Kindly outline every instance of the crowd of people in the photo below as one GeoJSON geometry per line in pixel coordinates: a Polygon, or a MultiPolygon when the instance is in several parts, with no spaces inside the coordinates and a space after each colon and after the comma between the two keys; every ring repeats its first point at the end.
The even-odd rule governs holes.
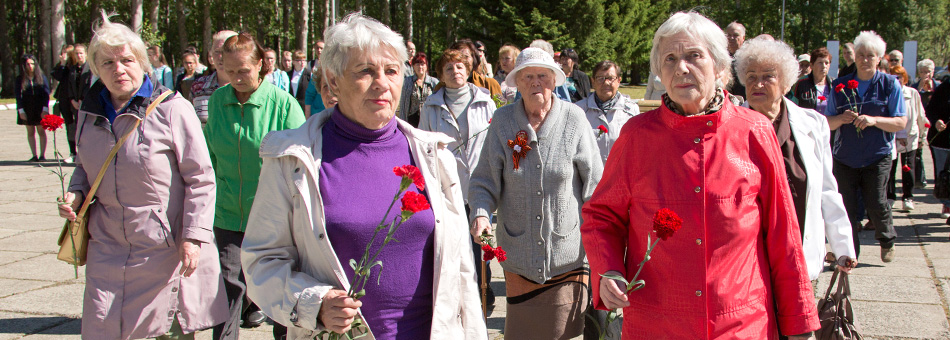
{"type": "MultiPolygon", "coordinates": [[[[83,338],[190,339],[198,330],[213,329],[214,339],[238,339],[242,327],[254,327],[271,318],[274,339],[320,338],[362,325],[371,339],[487,339],[482,299],[493,305],[494,292],[478,283],[492,274],[484,271],[482,249],[493,240],[508,253],[501,265],[506,289],[505,337],[515,339],[625,338],[810,339],[820,327],[812,290],[825,266],[851,273],[860,257],[859,231],[873,229],[885,264],[896,258],[892,211],[896,200],[903,210],[914,210],[914,190],[926,185],[920,153],[930,147],[935,176],[950,162],[950,137],[943,134],[950,119],[950,86],[935,79],[933,60],[919,61],[917,82],[910,84],[899,50],[887,54],[883,38],[865,30],[843,48],[844,67],[831,79],[831,54],[823,47],[798,56],[790,46],[765,34],[746,41],[744,25],[734,21],[723,29],[700,13],[682,12],[670,16],[654,33],[645,100],[658,99],[659,108],[641,113],[638,101],[620,92],[622,67],[609,60],[598,61],[587,75],[577,51],[537,39],[524,49],[508,43],[499,49],[497,67],[489,64],[484,42],[458,39],[433,59],[379,21],[354,13],[327,29],[311,54],[264,48],[252,34],[224,30],[215,34],[204,66],[195,48],[186,48],[180,68],[172,69],[159,46],[147,46],[136,33],[104,15],[90,43],[65,46],[50,76],[57,81],[53,113],[64,117],[74,171],[58,213],[73,220],[92,184],[101,180],[88,221],[90,235],[82,323],[83,338]],[[386,208],[399,186],[426,197],[431,209],[416,213],[391,235],[400,242],[386,245],[373,233],[380,219],[393,220],[405,212],[386,208]],[[655,248],[654,216],[661,210],[675,212],[683,227],[655,248]],[[386,272],[357,273],[353,260],[375,248],[386,272]],[[392,172],[405,164],[418,167],[420,181],[407,185],[392,172]],[[365,296],[347,293],[357,274],[368,276],[365,296]],[[108,151],[125,132],[131,136],[111,161],[108,151]],[[649,282],[633,293],[618,277],[649,282]],[[622,309],[623,321],[607,325],[607,310],[622,309]],[[901,167],[900,201],[895,177],[901,167]]],[[[24,55],[16,85],[18,124],[26,125],[34,161],[44,161],[46,136],[38,124],[49,111],[50,84],[33,55],[24,55]]],[[[950,221],[950,200],[943,200],[943,217],[950,221]]]]}

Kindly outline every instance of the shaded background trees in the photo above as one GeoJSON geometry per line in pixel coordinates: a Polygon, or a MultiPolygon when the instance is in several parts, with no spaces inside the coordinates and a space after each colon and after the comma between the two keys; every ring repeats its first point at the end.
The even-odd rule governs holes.
{"type": "MultiPolygon", "coordinates": [[[[386,23],[416,43],[418,49],[433,58],[451,42],[462,37],[484,41],[488,47],[488,59],[494,64],[499,46],[511,43],[523,48],[535,39],[549,40],[556,49],[573,48],[581,55],[581,69],[588,70],[599,60],[612,59],[627,70],[626,81],[639,82],[646,78],[653,32],[672,12],[692,9],[707,15],[722,26],[736,19],[746,25],[748,38],[765,32],[781,39],[782,23],[782,0],[567,0],[556,2],[509,0],[167,0],[0,0],[0,73],[3,95],[10,95],[20,54],[36,53],[46,73],[57,60],[62,44],[85,43],[91,38],[91,29],[101,9],[116,14],[114,20],[129,24],[136,23],[147,42],[162,45],[170,64],[177,66],[185,47],[192,45],[198,48],[204,61],[213,32],[223,29],[251,32],[265,45],[279,51],[301,49],[310,54],[313,43],[321,38],[324,28],[334,21],[329,14],[332,2],[337,2],[337,17],[359,10],[386,23]]],[[[938,66],[946,66],[950,52],[948,41],[950,0],[785,0],[785,39],[799,54],[824,45],[827,40],[851,41],[860,30],[876,30],[888,43],[889,49],[901,49],[905,40],[918,40],[920,57],[934,59],[938,66]]]]}

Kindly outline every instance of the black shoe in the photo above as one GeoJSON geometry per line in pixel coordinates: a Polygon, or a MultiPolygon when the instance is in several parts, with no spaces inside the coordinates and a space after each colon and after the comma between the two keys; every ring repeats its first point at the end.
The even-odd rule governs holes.
{"type": "Polygon", "coordinates": [[[241,328],[255,328],[261,326],[267,319],[266,315],[262,312],[260,310],[248,313],[242,321],[241,328]]]}
{"type": "Polygon", "coordinates": [[[38,159],[39,162],[43,162],[48,160],[44,157],[46,156],[40,156],[38,159]]]}
{"type": "Polygon", "coordinates": [[[40,160],[35,156],[32,157],[32,158],[27,161],[28,162],[37,162],[40,160]]]}

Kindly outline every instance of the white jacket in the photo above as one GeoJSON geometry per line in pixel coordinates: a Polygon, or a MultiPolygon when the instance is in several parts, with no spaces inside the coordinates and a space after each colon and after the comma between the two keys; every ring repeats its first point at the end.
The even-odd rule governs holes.
{"type": "Polygon", "coordinates": [[[896,133],[896,138],[901,139],[906,138],[906,146],[896,142],[894,144],[898,153],[903,153],[918,149],[920,138],[926,138],[928,120],[927,120],[921,98],[917,90],[911,87],[903,86],[902,91],[906,109],[907,117],[906,128],[896,133]]]}
{"type": "MultiPolygon", "coordinates": [[[[847,256],[853,259],[856,258],[853,242],[851,225],[840,194],[839,194],[837,182],[832,172],[833,160],[830,145],[830,131],[826,118],[815,110],[802,108],[784,97],[789,122],[796,145],[801,156],[807,177],[806,196],[806,207],[803,238],[803,250],[810,280],[816,280],[824,267],[824,259],[826,252],[825,244],[827,240],[835,257],[847,256]]],[[[749,107],[747,101],[742,107],[749,107]]]]}
{"type": "MultiPolygon", "coordinates": [[[[313,339],[324,327],[317,322],[323,296],[332,288],[347,290],[349,282],[326,234],[322,200],[318,185],[322,145],[322,128],[332,112],[332,108],[315,115],[298,129],[271,132],[262,140],[260,152],[263,162],[258,189],[250,215],[242,247],[242,262],[247,282],[247,295],[273,320],[288,327],[288,339],[313,339]]],[[[451,141],[444,136],[416,129],[400,119],[398,128],[408,137],[411,153],[429,188],[430,204],[435,216],[435,225],[432,339],[487,339],[487,333],[481,310],[474,270],[471,243],[453,156],[445,146],[451,141]]]]}
{"type": "Polygon", "coordinates": [[[584,111],[587,119],[590,124],[600,152],[602,160],[605,164],[610,150],[619,137],[623,125],[632,117],[640,114],[639,107],[634,100],[623,94],[618,94],[620,98],[617,103],[609,112],[605,112],[598,107],[595,100],[595,93],[575,103],[584,111]],[[599,125],[604,125],[609,132],[603,134],[599,129],[599,125]]]}
{"type": "Polygon", "coordinates": [[[466,114],[466,123],[468,127],[468,138],[460,137],[457,141],[454,137],[460,135],[459,126],[444,100],[445,88],[440,89],[427,98],[420,114],[419,129],[423,130],[443,133],[450,137],[449,150],[454,152],[457,162],[458,174],[462,187],[463,197],[467,203],[470,179],[475,167],[478,163],[487,134],[487,129],[496,109],[494,101],[486,90],[471,83],[466,83],[474,95],[466,114]]]}

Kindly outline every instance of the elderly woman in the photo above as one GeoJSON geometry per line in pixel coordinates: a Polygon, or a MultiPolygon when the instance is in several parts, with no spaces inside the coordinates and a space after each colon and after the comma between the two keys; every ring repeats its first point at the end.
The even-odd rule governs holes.
{"type": "Polygon", "coordinates": [[[433,89],[439,84],[439,79],[428,75],[428,59],[425,53],[420,52],[411,58],[410,64],[413,72],[412,76],[407,77],[403,85],[399,110],[399,118],[408,122],[415,127],[419,127],[421,113],[428,98],[434,93],[433,89]]]}
{"type": "MultiPolygon", "coordinates": [[[[230,320],[214,328],[214,339],[238,339],[241,315],[255,312],[257,308],[244,302],[246,288],[239,255],[241,244],[248,227],[258,227],[247,222],[257,189],[262,160],[257,151],[268,132],[299,127],[306,120],[294,97],[263,79],[270,69],[263,61],[265,53],[253,37],[245,32],[227,39],[222,46],[222,63],[218,72],[225,74],[230,81],[211,96],[208,106],[214,114],[209,117],[205,131],[218,186],[214,223],[214,232],[221,259],[221,270],[227,288],[230,311],[230,320]]],[[[263,317],[244,316],[252,321],[263,321],[263,317]]]]}
{"type": "Polygon", "coordinates": [[[211,227],[214,216],[215,176],[198,119],[191,104],[179,95],[168,96],[150,113],[145,109],[169,90],[152,78],[145,44],[129,27],[111,22],[104,14],[102,23],[95,31],[89,46],[91,70],[100,79],[89,92],[78,113],[77,139],[79,151],[69,190],[59,208],[60,216],[74,220],[84,196],[89,191],[118,136],[132,133],[108,167],[96,194],[97,203],[89,209],[89,239],[81,331],[84,339],[135,339],[142,338],[179,339],[190,338],[191,333],[223,322],[227,316],[227,304],[211,227]]]}
{"type": "Polygon", "coordinates": [[[831,96],[834,89],[830,86],[831,80],[828,76],[828,72],[830,68],[831,58],[829,51],[823,46],[812,51],[810,55],[811,65],[811,73],[796,82],[789,93],[789,99],[798,106],[802,108],[815,110],[819,112],[824,112],[827,104],[827,98],[831,96]]]}
{"type": "Polygon", "coordinates": [[[568,48],[563,50],[560,55],[559,62],[562,69],[566,76],[565,86],[568,91],[571,102],[576,102],[581,100],[587,98],[590,93],[591,85],[589,76],[580,70],[579,57],[577,53],[572,49],[568,48]]]}
{"type": "MultiPolygon", "coordinates": [[[[803,108],[783,96],[796,81],[799,66],[795,61],[792,48],[782,42],[757,38],[745,42],[735,55],[738,78],[746,88],[746,106],[762,114],[771,121],[778,141],[801,233],[808,275],[811,280],[816,280],[824,267],[826,238],[837,259],[838,268],[848,273],[856,265],[851,226],[835,178],[832,173],[832,159],[829,139],[830,133],[825,117],[814,110],[803,108]]],[[[812,55],[822,55],[815,50],[812,55]]],[[[827,63],[818,65],[827,68],[827,63]]],[[[823,58],[827,58],[826,50],[823,58]]]]}
{"type": "Polygon", "coordinates": [[[640,114],[639,106],[627,96],[619,92],[620,80],[620,70],[618,65],[608,59],[595,65],[594,70],[593,86],[595,91],[595,95],[590,96],[575,103],[584,111],[591,128],[597,140],[597,145],[600,150],[602,160],[605,164],[609,153],[616,141],[624,124],[632,117],[640,114]]]}
{"type": "Polygon", "coordinates": [[[594,305],[600,309],[624,308],[623,334],[636,334],[639,338],[700,339],[778,339],[777,326],[792,339],[803,339],[820,327],[803,253],[800,232],[791,199],[780,149],[769,120],[761,114],[731,104],[720,85],[732,77],[725,33],[712,21],[695,12],[679,12],[670,17],[654,34],[650,69],[661,78],[668,91],[660,108],[631,118],[621,132],[605,168],[604,177],[590,201],[583,207],[583,242],[592,268],[594,305]],[[649,263],[637,268],[647,249],[647,239],[658,239],[653,230],[653,217],[660,209],[670,209],[682,218],[682,229],[654,249],[649,263]],[[619,281],[599,277],[607,272],[631,280],[641,268],[639,279],[645,280],[645,287],[628,295],[619,281]]]}
{"type": "Polygon", "coordinates": [[[46,132],[40,125],[41,119],[49,113],[49,107],[50,87],[49,82],[39,66],[36,57],[31,54],[24,54],[20,60],[20,75],[18,75],[14,84],[14,91],[16,102],[17,114],[16,125],[26,125],[28,143],[33,157],[28,162],[46,161],[45,155],[47,140],[46,132]],[[36,138],[39,137],[39,149],[38,151],[36,138]],[[39,157],[37,155],[39,150],[39,157]]]}
{"type": "Polygon", "coordinates": [[[918,75],[918,81],[910,85],[910,87],[914,88],[919,92],[922,102],[925,107],[929,104],[930,99],[934,91],[941,83],[941,82],[933,78],[935,65],[931,59],[925,59],[917,63],[918,75]]]}
{"type": "Polygon", "coordinates": [[[209,115],[209,100],[212,94],[219,88],[231,82],[227,75],[223,70],[223,45],[226,40],[238,34],[236,32],[228,30],[223,30],[214,34],[213,38],[212,47],[208,54],[209,68],[210,73],[196,79],[192,84],[191,90],[192,94],[192,101],[196,112],[203,125],[207,122],[209,115]]]}
{"type": "Polygon", "coordinates": [[[919,140],[927,136],[921,136],[921,131],[926,132],[925,128],[929,123],[924,112],[924,108],[919,94],[916,89],[906,86],[909,78],[905,69],[899,65],[891,66],[889,73],[893,75],[901,82],[903,98],[905,102],[907,123],[905,128],[895,133],[895,145],[898,158],[892,161],[887,188],[887,197],[889,201],[896,201],[896,171],[898,167],[898,159],[903,166],[901,168],[902,204],[902,210],[909,211],[914,210],[913,193],[915,181],[916,155],[918,151],[919,140]]]}
{"type": "Polygon", "coordinates": [[[877,70],[885,51],[886,45],[882,38],[872,31],[862,31],[854,41],[856,56],[856,72],[839,77],[832,84],[832,89],[840,85],[846,88],[829,96],[825,113],[831,130],[837,130],[837,135],[833,145],[834,171],[852,226],[856,229],[853,234],[856,253],[860,256],[860,245],[858,233],[863,217],[859,212],[859,198],[863,197],[863,202],[870,222],[876,229],[875,237],[880,244],[882,262],[891,262],[895,255],[893,246],[897,235],[893,226],[891,208],[886,199],[885,188],[891,165],[891,154],[896,132],[904,129],[907,123],[902,86],[895,78],[877,70]],[[853,81],[857,83],[857,89],[847,89],[853,81]]]}
{"type": "Polygon", "coordinates": [[[289,327],[288,339],[311,338],[322,331],[346,332],[357,317],[363,319],[373,339],[486,339],[487,333],[480,309],[469,240],[464,231],[465,220],[462,195],[455,166],[456,161],[447,145],[453,141],[443,135],[419,130],[394,117],[404,78],[402,69],[407,57],[402,38],[381,23],[359,14],[351,14],[325,32],[325,48],[320,60],[327,83],[340,100],[334,109],[322,111],[298,129],[271,133],[260,147],[263,160],[259,189],[250,217],[251,226],[244,239],[242,258],[248,281],[248,294],[274,320],[289,327]],[[409,164],[417,166],[425,183],[424,188],[410,185],[408,190],[425,194],[432,208],[412,215],[392,236],[400,241],[381,249],[382,238],[369,245],[372,233],[382,217],[389,222],[401,212],[386,210],[400,186],[400,178],[393,175],[393,168],[409,164]],[[365,248],[380,252],[378,259],[385,265],[385,271],[372,270],[363,297],[356,301],[346,295],[355,274],[347,262],[362,256],[365,248]]]}
{"type": "Polygon", "coordinates": [[[488,220],[497,209],[498,219],[497,244],[508,251],[507,261],[500,263],[504,269],[508,301],[505,328],[505,336],[512,339],[567,339],[580,335],[584,327],[584,312],[588,305],[587,284],[589,280],[579,234],[580,206],[589,199],[600,178],[603,166],[591,131],[579,107],[557,99],[553,93],[555,87],[564,83],[565,75],[549,53],[537,48],[527,48],[518,56],[515,67],[505,80],[509,86],[516,86],[522,95],[518,101],[498,109],[486,134],[484,146],[472,177],[467,200],[471,208],[472,236],[481,245],[480,234],[494,234],[488,220]]]}

